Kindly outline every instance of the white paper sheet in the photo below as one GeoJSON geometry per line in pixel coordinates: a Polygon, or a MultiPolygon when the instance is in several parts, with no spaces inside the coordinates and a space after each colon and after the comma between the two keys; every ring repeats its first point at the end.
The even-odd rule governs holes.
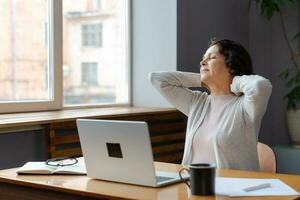
{"type": "Polygon", "coordinates": [[[299,195],[299,193],[289,186],[280,180],[278,179],[264,179],[242,178],[234,178],[220,177],[216,177],[216,183],[215,187],[217,195],[221,195],[234,197],[245,196],[284,196],[299,195]],[[270,183],[271,187],[266,188],[248,192],[245,192],[243,189],[248,187],[255,186],[259,185],[264,183],[270,183]]]}

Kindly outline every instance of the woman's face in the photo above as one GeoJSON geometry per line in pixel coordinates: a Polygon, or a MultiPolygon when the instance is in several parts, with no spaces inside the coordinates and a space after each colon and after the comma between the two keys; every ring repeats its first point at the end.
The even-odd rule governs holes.
{"type": "Polygon", "coordinates": [[[232,80],[233,76],[232,74],[231,76],[230,70],[226,65],[225,61],[225,57],[220,53],[219,52],[219,47],[216,45],[212,45],[214,46],[209,47],[204,55],[202,60],[200,63],[200,68],[201,82],[202,82],[208,86],[208,87],[213,84],[227,84],[228,80],[232,80]]]}

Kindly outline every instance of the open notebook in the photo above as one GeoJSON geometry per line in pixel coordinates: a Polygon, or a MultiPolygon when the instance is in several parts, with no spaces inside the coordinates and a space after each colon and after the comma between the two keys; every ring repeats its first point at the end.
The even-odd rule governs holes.
{"type": "Polygon", "coordinates": [[[45,162],[28,162],[16,171],[19,174],[66,174],[81,175],[85,175],[86,173],[86,169],[84,163],[78,163],[73,165],[67,166],[61,166],[57,167],[46,165],[45,162]]]}

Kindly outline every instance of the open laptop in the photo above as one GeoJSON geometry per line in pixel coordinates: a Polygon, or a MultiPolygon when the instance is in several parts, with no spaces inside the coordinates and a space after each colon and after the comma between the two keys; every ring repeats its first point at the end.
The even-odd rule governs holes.
{"type": "MultiPolygon", "coordinates": [[[[100,120],[78,119],[77,124],[82,151],[85,161],[88,177],[98,179],[133,184],[146,186],[157,187],[173,183],[181,181],[180,180],[178,173],[161,172],[155,171],[151,143],[147,124],[146,122],[107,120],[100,120]]],[[[184,178],[188,178],[187,174],[184,178]]]]}

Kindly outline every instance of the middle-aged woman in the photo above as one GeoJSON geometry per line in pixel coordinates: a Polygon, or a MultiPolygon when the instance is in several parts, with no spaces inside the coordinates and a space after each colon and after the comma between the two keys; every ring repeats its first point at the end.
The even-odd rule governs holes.
{"type": "Polygon", "coordinates": [[[151,82],[168,101],[188,117],[185,145],[182,164],[186,165],[192,163],[214,163],[220,168],[246,170],[259,171],[259,166],[257,149],[258,135],[262,118],[266,110],[269,98],[272,90],[272,86],[269,80],[257,75],[253,75],[251,58],[243,46],[231,40],[220,40],[218,41],[212,41],[204,56],[200,64],[200,73],[180,72],[152,72],[150,75],[151,82]],[[206,87],[211,93],[190,90],[189,87],[206,87]]]}

